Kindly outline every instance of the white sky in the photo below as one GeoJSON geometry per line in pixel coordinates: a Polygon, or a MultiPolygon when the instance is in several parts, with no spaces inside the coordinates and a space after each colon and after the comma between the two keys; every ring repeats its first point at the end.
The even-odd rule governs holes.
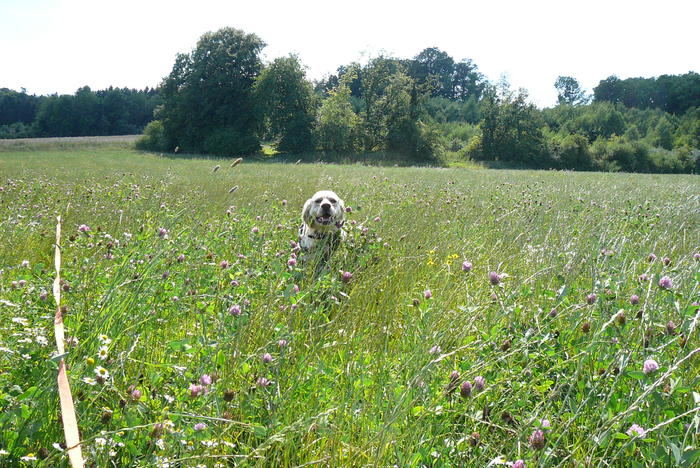
{"type": "Polygon", "coordinates": [[[31,94],[71,93],[84,84],[95,90],[112,86],[136,88],[154,87],[170,72],[177,52],[190,52],[202,34],[228,25],[257,35],[269,45],[263,50],[265,60],[295,52],[307,67],[309,78],[319,78],[352,61],[361,61],[382,51],[401,58],[413,57],[426,47],[439,47],[457,60],[470,57],[492,82],[505,73],[513,86],[528,89],[532,101],[541,106],[552,106],[557,99],[553,83],[558,75],[574,76],[589,93],[601,80],[615,73],[619,78],[700,72],[700,3],[696,1],[597,0],[579,1],[555,0],[409,1],[306,1],[120,0],[0,0],[0,86],[18,90],[23,86],[31,94]]]}

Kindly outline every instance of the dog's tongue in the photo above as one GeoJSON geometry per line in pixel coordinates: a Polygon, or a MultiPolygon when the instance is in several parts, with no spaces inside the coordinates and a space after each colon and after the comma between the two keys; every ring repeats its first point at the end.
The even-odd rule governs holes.
{"type": "Polygon", "coordinates": [[[317,219],[318,221],[323,223],[327,223],[331,221],[331,216],[329,215],[320,215],[322,216],[318,216],[317,219]]]}

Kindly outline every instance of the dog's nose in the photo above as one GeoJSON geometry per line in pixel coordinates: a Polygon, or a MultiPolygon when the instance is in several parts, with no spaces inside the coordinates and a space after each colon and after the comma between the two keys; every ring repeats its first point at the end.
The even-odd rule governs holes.
{"type": "Polygon", "coordinates": [[[330,203],[323,203],[321,206],[321,208],[325,211],[330,211],[331,206],[330,203]]]}

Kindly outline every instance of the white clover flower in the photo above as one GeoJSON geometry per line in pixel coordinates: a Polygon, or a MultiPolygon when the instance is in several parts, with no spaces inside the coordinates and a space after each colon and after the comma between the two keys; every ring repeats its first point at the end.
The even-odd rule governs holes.
{"type": "Polygon", "coordinates": [[[100,447],[104,447],[106,445],[107,441],[106,439],[102,437],[99,437],[95,439],[95,442],[96,446],[100,447]]]}

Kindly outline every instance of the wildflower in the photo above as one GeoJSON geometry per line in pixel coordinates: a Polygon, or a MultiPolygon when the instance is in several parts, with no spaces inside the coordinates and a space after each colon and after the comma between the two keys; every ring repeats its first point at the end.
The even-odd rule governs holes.
{"type": "Polygon", "coordinates": [[[658,363],[653,359],[648,359],[644,362],[643,366],[643,370],[644,374],[648,375],[653,373],[657,371],[659,367],[658,363]]]}
{"type": "Polygon", "coordinates": [[[46,291],[42,291],[39,296],[39,299],[42,301],[46,301],[48,297],[48,293],[46,291]]]}
{"type": "Polygon", "coordinates": [[[259,233],[259,228],[257,227],[253,227],[251,230],[251,232],[255,234],[259,233]]]}
{"type": "Polygon", "coordinates": [[[190,393],[190,396],[194,398],[195,397],[199,396],[204,390],[204,389],[201,385],[195,384],[190,384],[190,385],[188,389],[190,393]]]}
{"type": "Polygon", "coordinates": [[[591,305],[595,303],[597,299],[597,295],[595,293],[591,293],[586,296],[586,300],[587,304],[591,305]]]}
{"type": "Polygon", "coordinates": [[[90,230],[89,226],[85,225],[86,224],[81,224],[78,229],[80,233],[81,232],[84,233],[90,231],[90,230]]]}
{"type": "Polygon", "coordinates": [[[268,387],[271,383],[272,382],[268,379],[264,377],[259,377],[256,382],[256,384],[260,387],[264,387],[262,388],[268,387]]]}
{"type": "Polygon", "coordinates": [[[99,340],[102,344],[107,345],[111,343],[111,339],[105,334],[100,334],[98,337],[99,340]]]}
{"type": "Polygon", "coordinates": [[[424,292],[424,295],[425,299],[428,299],[432,298],[432,293],[430,289],[426,289],[424,292]]]}
{"type": "Polygon", "coordinates": [[[666,330],[667,334],[671,335],[675,335],[676,325],[673,321],[669,321],[666,325],[666,330]]]}
{"type": "Polygon", "coordinates": [[[97,366],[94,371],[96,375],[100,378],[104,380],[106,380],[109,378],[109,374],[108,370],[100,366],[97,366]]]}
{"type": "Polygon", "coordinates": [[[185,256],[182,252],[177,258],[177,261],[181,263],[182,262],[185,260],[185,256]]]}
{"type": "Polygon", "coordinates": [[[485,386],[485,381],[484,377],[480,376],[476,376],[474,380],[474,387],[477,392],[482,392],[485,386]]]}
{"type": "Polygon", "coordinates": [[[133,389],[130,394],[132,400],[136,401],[140,400],[142,396],[142,392],[138,389],[133,389]]]}
{"type": "Polygon", "coordinates": [[[541,428],[543,428],[547,429],[551,428],[551,422],[547,419],[541,419],[539,422],[541,428]]]}
{"type": "Polygon", "coordinates": [[[639,296],[635,294],[633,294],[630,298],[629,300],[631,305],[635,305],[639,304],[639,296]]]}
{"type": "Polygon", "coordinates": [[[528,440],[530,445],[533,449],[538,450],[544,448],[545,442],[545,436],[543,431],[537,428],[530,436],[528,440]]]}
{"type": "Polygon", "coordinates": [[[82,379],[84,383],[85,383],[92,386],[96,385],[96,380],[90,377],[85,377],[82,379]]]}
{"type": "Polygon", "coordinates": [[[436,345],[429,349],[429,354],[437,354],[441,352],[441,350],[440,346],[436,345]]]}
{"type": "Polygon", "coordinates": [[[648,281],[649,279],[649,275],[645,273],[638,275],[638,280],[641,282],[648,281]]]}
{"type": "Polygon", "coordinates": [[[693,255],[693,259],[700,262],[700,253],[694,253],[693,255]]]}
{"type": "Polygon", "coordinates": [[[168,232],[168,230],[162,227],[158,229],[158,236],[162,238],[167,238],[168,232]]]}
{"type": "Polygon", "coordinates": [[[204,423],[201,422],[194,425],[194,430],[197,431],[201,431],[205,429],[207,427],[205,423],[204,423]]]}
{"type": "Polygon", "coordinates": [[[381,221],[381,217],[380,216],[376,216],[374,219],[375,222],[377,222],[381,221]]]}
{"type": "Polygon", "coordinates": [[[549,316],[552,318],[556,317],[558,314],[558,312],[556,308],[552,308],[549,313],[549,316]]]}
{"type": "Polygon", "coordinates": [[[522,459],[519,459],[512,463],[512,468],[525,468],[526,465],[522,459]]]}
{"type": "Polygon", "coordinates": [[[287,340],[283,339],[280,339],[278,342],[278,344],[279,348],[283,348],[287,347],[288,343],[287,340]]]}
{"type": "Polygon", "coordinates": [[[21,267],[26,268],[28,268],[30,264],[28,260],[23,260],[21,263],[21,267]]]}
{"type": "Polygon", "coordinates": [[[212,380],[211,376],[207,374],[203,374],[199,379],[201,384],[204,385],[210,385],[212,384],[212,380]]]}
{"type": "Polygon", "coordinates": [[[620,325],[624,325],[626,322],[626,317],[623,311],[621,310],[616,314],[615,318],[618,324],[620,325]]]}
{"type": "Polygon", "coordinates": [[[671,289],[672,287],[672,282],[671,278],[667,276],[664,276],[659,280],[658,285],[663,289],[671,289]]]}
{"type": "Polygon", "coordinates": [[[341,281],[344,283],[348,283],[352,279],[353,275],[352,273],[348,271],[343,271],[341,277],[341,281]]]}
{"type": "Polygon", "coordinates": [[[462,271],[466,272],[470,272],[472,268],[472,263],[468,261],[464,261],[461,267],[462,271]]]}
{"type": "Polygon", "coordinates": [[[464,398],[471,396],[472,390],[472,386],[471,382],[467,381],[465,381],[461,384],[460,389],[460,395],[464,398]]]}
{"type": "Polygon", "coordinates": [[[241,313],[241,309],[239,305],[232,305],[229,309],[228,311],[231,315],[236,316],[240,316],[242,312],[241,313]]]}
{"type": "Polygon", "coordinates": [[[103,346],[101,347],[100,347],[98,352],[98,356],[101,360],[105,360],[108,356],[108,348],[107,346],[103,346]]]}
{"type": "Polygon", "coordinates": [[[351,213],[352,212],[352,208],[351,206],[347,206],[345,210],[347,213],[351,213]]]}
{"type": "Polygon", "coordinates": [[[582,329],[583,333],[589,333],[591,326],[590,322],[584,322],[582,325],[582,329]]]}
{"type": "Polygon", "coordinates": [[[263,363],[268,363],[272,362],[273,359],[271,355],[272,354],[266,353],[264,355],[263,353],[262,359],[263,363]]]}
{"type": "Polygon", "coordinates": [[[627,434],[631,437],[633,438],[638,437],[644,437],[646,434],[646,430],[642,427],[635,423],[627,430],[627,434]]]}
{"type": "Polygon", "coordinates": [[[669,266],[671,263],[671,259],[668,257],[664,257],[663,260],[663,262],[665,266],[669,266]]]}
{"type": "Polygon", "coordinates": [[[648,257],[648,261],[651,262],[655,261],[657,257],[656,256],[654,253],[650,253],[648,257]]]}
{"type": "Polygon", "coordinates": [[[488,273],[488,277],[491,285],[495,285],[493,286],[499,285],[502,279],[502,275],[501,275],[494,271],[492,271],[488,273]]]}
{"type": "Polygon", "coordinates": [[[290,267],[292,267],[296,266],[297,262],[298,261],[294,258],[289,258],[287,262],[287,265],[290,267]]]}
{"type": "Polygon", "coordinates": [[[20,458],[23,461],[36,461],[37,459],[36,455],[33,453],[28,453],[27,455],[20,458]]]}

